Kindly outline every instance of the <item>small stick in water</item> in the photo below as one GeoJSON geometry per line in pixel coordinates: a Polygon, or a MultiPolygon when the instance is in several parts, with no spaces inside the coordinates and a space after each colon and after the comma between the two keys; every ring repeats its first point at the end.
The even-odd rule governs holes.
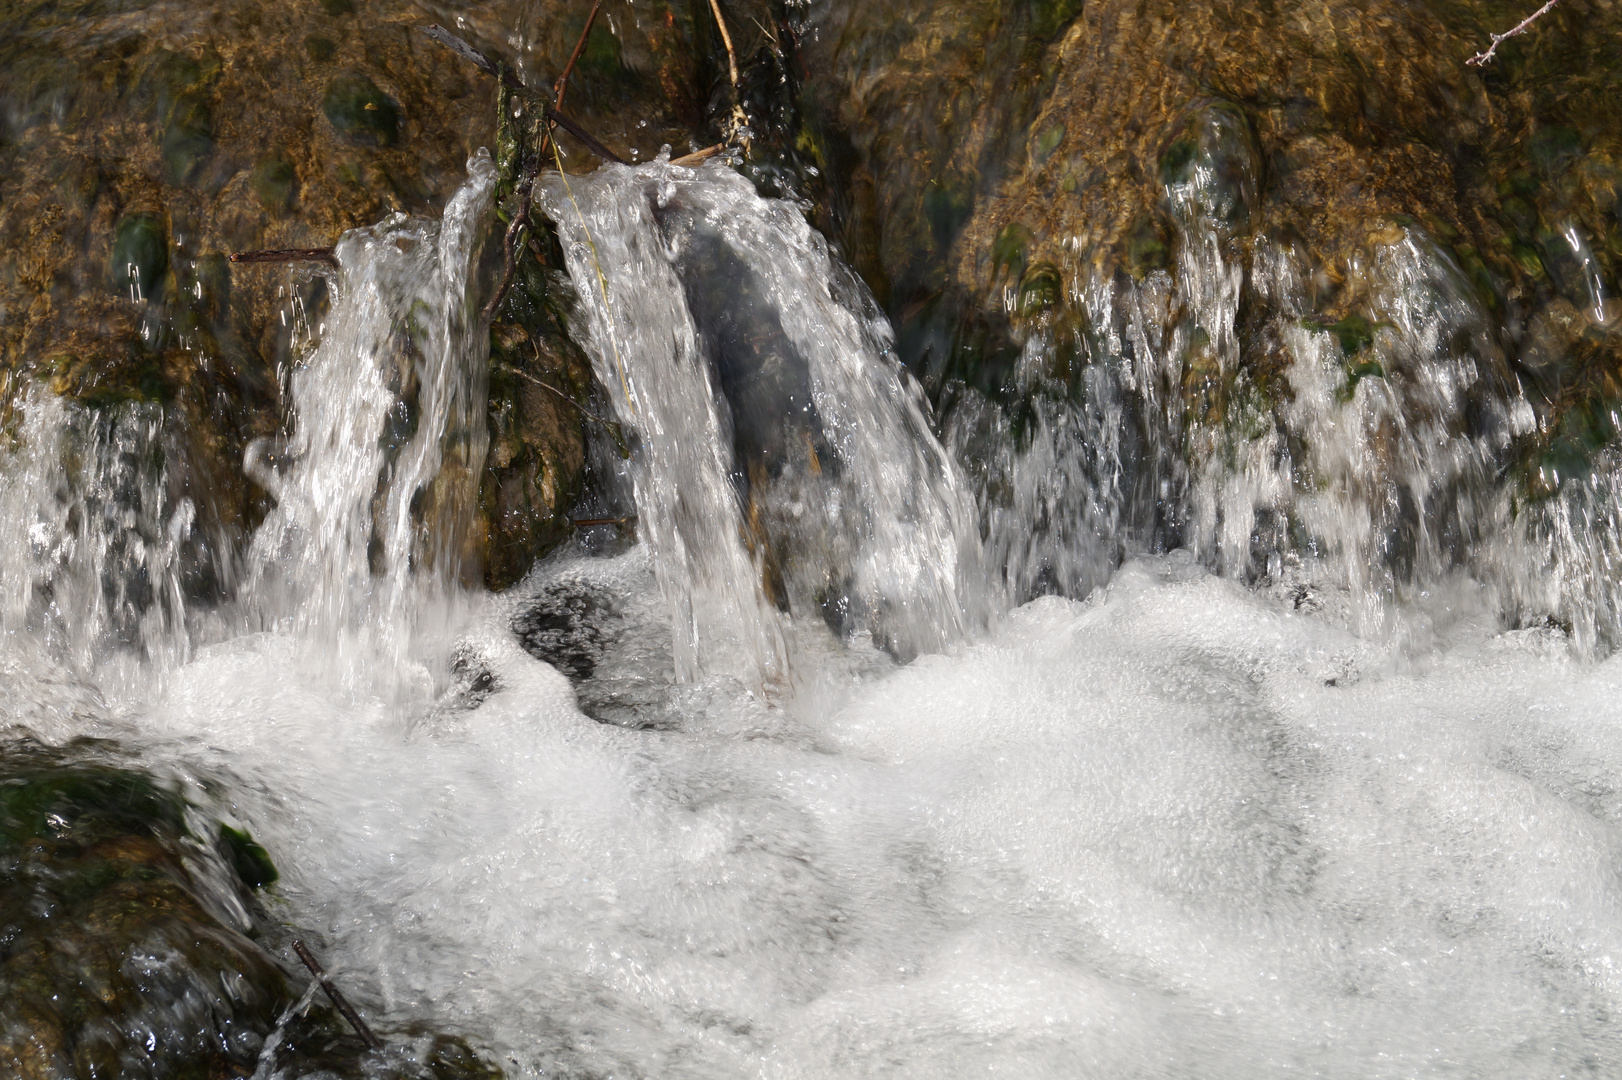
{"type": "Polygon", "coordinates": [[[637,520],[636,514],[623,517],[611,518],[595,518],[571,519],[571,524],[577,527],[582,527],[606,525],[621,525],[633,522],[637,520]]]}
{"type": "MultiPolygon", "coordinates": [[[[734,104],[732,117],[730,121],[731,129],[728,133],[729,140],[736,137],[738,133],[747,123],[747,118],[742,109],[739,82],[739,74],[733,42],[719,4],[718,0],[709,0],[711,7],[729,59],[729,72],[734,104]]],[[[748,139],[742,141],[748,150],[748,139]]]]}
{"type": "Polygon", "coordinates": [[[336,268],[339,264],[334,248],[328,247],[309,249],[254,250],[233,253],[228,257],[231,263],[251,264],[272,263],[321,262],[336,268]]]}
{"type": "MultiPolygon", "coordinates": [[[[437,25],[419,28],[434,40],[447,47],[493,76],[499,72],[504,84],[515,90],[525,89],[524,84],[509,71],[496,65],[493,61],[458,37],[437,25]]],[[[545,118],[563,128],[585,145],[587,149],[600,158],[620,164],[629,164],[609,150],[577,124],[550,105],[545,105],[545,118]]]]}
{"type": "Polygon", "coordinates": [[[428,36],[456,53],[490,75],[499,79],[510,88],[521,89],[522,84],[513,73],[500,68],[484,54],[456,35],[437,24],[427,27],[418,27],[428,36]]]}
{"type": "Polygon", "coordinates": [[[573,135],[589,150],[600,158],[622,164],[629,164],[625,160],[604,146],[576,123],[554,108],[548,106],[546,112],[547,118],[573,135]]]}
{"type": "Polygon", "coordinates": [[[694,166],[726,149],[726,144],[720,143],[671,160],[668,164],[687,167],[694,166]]]}
{"type": "Polygon", "coordinates": [[[329,998],[372,1051],[382,1049],[382,1044],[330,979],[301,940],[296,939],[291,942],[291,947],[319,983],[329,998]]]}

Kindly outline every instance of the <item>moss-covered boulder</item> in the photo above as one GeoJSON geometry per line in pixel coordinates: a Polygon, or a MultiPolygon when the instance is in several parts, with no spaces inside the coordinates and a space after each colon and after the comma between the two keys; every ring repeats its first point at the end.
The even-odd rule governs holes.
{"type": "Polygon", "coordinates": [[[239,1075],[252,1071],[265,1038],[292,997],[287,976],[252,938],[244,885],[207,845],[188,835],[185,803],[179,796],[140,771],[114,763],[98,748],[83,746],[64,754],[25,743],[0,746],[0,1061],[12,1063],[22,1077],[239,1075]]]}
{"type": "Polygon", "coordinates": [[[0,1070],[24,1080],[248,1076],[265,1056],[289,1077],[329,1070],[340,1075],[483,1080],[500,1075],[462,1041],[415,1025],[377,1024],[385,1048],[372,1052],[333,1012],[319,1004],[300,1016],[289,1010],[306,980],[301,970],[291,978],[264,943],[287,933],[267,920],[254,891],[273,884],[278,874],[270,855],[245,831],[201,817],[174,786],[133,764],[111,744],[83,740],[56,750],[28,740],[0,741],[0,1070]]]}

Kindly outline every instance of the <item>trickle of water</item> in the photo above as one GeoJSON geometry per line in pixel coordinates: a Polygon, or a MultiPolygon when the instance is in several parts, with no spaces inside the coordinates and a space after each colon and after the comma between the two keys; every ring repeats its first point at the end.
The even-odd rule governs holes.
{"type": "Polygon", "coordinates": [[[555,178],[541,187],[541,204],[559,228],[580,303],[576,329],[621,417],[638,435],[635,487],[641,534],[651,548],[676,631],[676,667],[683,680],[721,672],[761,683],[781,678],[786,657],[774,604],[799,617],[822,617],[846,634],[866,631],[901,655],[936,648],[961,635],[978,609],[968,587],[977,545],[968,498],[927,421],[926,406],[893,357],[889,327],[857,282],[831,262],[825,242],[790,204],[760,198],[747,180],[719,164],[692,170],[660,162],[637,168],[607,167],[587,178],[555,178]]]}
{"type": "Polygon", "coordinates": [[[396,216],[373,228],[351,231],[336,246],[341,268],[334,302],[315,349],[291,376],[294,427],[288,440],[258,442],[247,452],[246,471],[273,494],[277,504],[252,541],[241,601],[259,624],[338,643],[356,642],[355,657],[404,656],[417,607],[428,594],[454,588],[460,575],[488,439],[485,411],[487,342],[470,291],[470,275],[498,172],[486,151],[468,161],[469,176],[437,221],[396,216]]]}
{"type": "Polygon", "coordinates": [[[196,515],[189,499],[172,497],[164,461],[166,443],[162,410],[154,405],[128,404],[98,411],[81,410],[36,385],[27,388],[16,403],[17,424],[11,445],[5,450],[7,482],[0,490],[0,624],[9,638],[26,640],[55,662],[83,675],[124,663],[146,663],[161,672],[189,656],[186,590],[182,581],[182,554],[191,538],[196,515]]]}
{"type": "Polygon", "coordinates": [[[1025,341],[1009,404],[996,404],[967,388],[948,393],[950,442],[976,477],[988,547],[1017,601],[1045,591],[1080,596],[1105,579],[1122,551],[1185,547],[1214,569],[1244,580],[1311,582],[1346,591],[1358,626],[1373,631],[1391,627],[1396,604],[1462,572],[1504,597],[1510,618],[1547,617],[1612,633],[1620,628],[1593,584],[1579,584],[1605,539],[1600,502],[1573,491],[1547,510],[1517,511],[1505,477],[1515,439],[1532,431],[1535,415],[1506,363],[1495,326],[1452,257],[1411,222],[1375,224],[1352,262],[1337,303],[1348,312],[1331,324],[1318,314],[1303,259],[1292,246],[1242,234],[1252,197],[1253,152],[1217,111],[1206,120],[1186,174],[1167,180],[1166,193],[1178,230],[1176,265],[1136,281],[1102,281],[1075,264],[1069,309],[1024,319],[1025,341]],[[1547,590],[1527,576],[1550,562],[1581,569],[1547,590]],[[1549,549],[1542,561],[1496,554],[1505,545],[1549,549]]]}

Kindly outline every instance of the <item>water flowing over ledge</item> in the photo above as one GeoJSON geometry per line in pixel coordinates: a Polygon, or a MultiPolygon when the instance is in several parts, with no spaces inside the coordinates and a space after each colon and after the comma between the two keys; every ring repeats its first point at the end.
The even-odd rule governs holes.
{"type": "Polygon", "coordinates": [[[891,355],[889,327],[792,204],[763,199],[734,172],[655,164],[548,181],[540,197],[563,237],[584,344],[630,440],[641,544],[609,558],[567,548],[506,594],[465,593],[458,566],[482,444],[483,348],[473,270],[495,182],[482,156],[440,222],[395,219],[345,237],[333,310],[293,380],[290,436],[254,446],[247,463],[278,500],[241,567],[219,569],[217,610],[201,611],[184,579],[195,514],[171,493],[162,414],[137,408],[92,416],[38,391],[24,400],[6,466],[4,725],[55,742],[110,733],[189,781],[188,799],[249,829],[278,861],[274,918],[320,935],[347,988],[370,1015],[431,1019],[466,1034],[511,1076],[1157,1076],[1561,1075],[1622,1060],[1617,1032],[1622,763],[1617,660],[1584,658],[1615,619],[1616,495],[1605,472],[1512,514],[1495,465],[1504,443],[1459,422],[1467,406],[1522,423],[1481,323],[1420,231],[1382,230],[1367,273],[1379,314],[1365,373],[1349,387],[1338,341],[1302,321],[1298,266],[1270,247],[1240,273],[1191,208],[1181,276],[1081,292],[1092,332],[1082,395],[1047,394],[1063,328],[1033,322],[1017,376],[1036,399],[1022,430],[964,391],[933,434],[931,414],[891,355]],[[1184,401],[1184,361],[1233,364],[1237,296],[1248,287],[1274,303],[1294,397],[1283,433],[1259,429],[1248,445],[1184,401]],[[1504,599],[1572,619],[1505,630],[1504,599]],[[1145,554],[1159,513],[1187,546],[1145,554]],[[1449,557],[1446,528],[1471,536],[1470,560],[1449,557]]]}
{"type": "Polygon", "coordinates": [[[910,655],[960,639],[975,615],[985,616],[969,508],[951,463],[930,430],[925,404],[890,352],[890,329],[860,284],[829,259],[825,242],[790,204],[762,199],[747,180],[719,164],[695,170],[663,164],[606,168],[588,178],[550,180],[541,202],[561,231],[580,304],[586,346],[624,424],[639,434],[635,499],[677,633],[677,669],[685,679],[724,669],[757,683],[784,675],[784,645],[771,606],[775,599],[800,618],[827,615],[846,633],[865,631],[910,655]]]}

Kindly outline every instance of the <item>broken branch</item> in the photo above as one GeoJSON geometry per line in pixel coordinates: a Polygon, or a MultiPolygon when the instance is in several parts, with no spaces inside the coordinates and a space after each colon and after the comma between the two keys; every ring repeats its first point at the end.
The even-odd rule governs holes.
{"type": "Polygon", "coordinates": [[[1490,34],[1491,44],[1487,50],[1480,52],[1466,60],[1467,65],[1480,67],[1488,63],[1493,59],[1499,44],[1508,39],[1524,33],[1537,20],[1554,8],[1560,0],[1548,0],[1545,4],[1514,27],[1503,34],[1490,34]]]}
{"type": "Polygon", "coordinates": [[[334,247],[309,249],[254,250],[232,253],[229,257],[230,263],[250,264],[273,263],[318,262],[327,264],[335,268],[339,266],[334,247]]]}
{"type": "Polygon", "coordinates": [[[292,949],[317,980],[329,998],[367,1045],[373,1051],[382,1049],[382,1043],[359,1016],[344,996],[333,983],[302,941],[296,938],[291,944],[292,949]]]}

